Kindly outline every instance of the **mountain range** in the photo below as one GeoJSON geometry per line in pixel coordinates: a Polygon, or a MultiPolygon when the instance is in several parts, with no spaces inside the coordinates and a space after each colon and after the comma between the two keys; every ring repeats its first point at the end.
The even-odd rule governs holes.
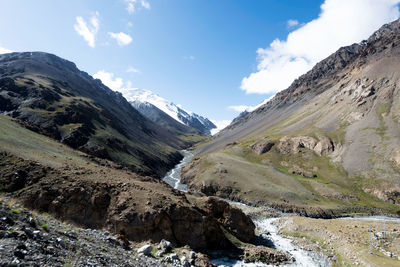
{"type": "Polygon", "coordinates": [[[165,118],[165,115],[161,115],[160,112],[161,111],[179,123],[187,126],[197,130],[201,134],[206,135],[210,135],[212,129],[217,128],[210,120],[206,118],[191,112],[185,110],[181,107],[171,102],[148,90],[140,89],[128,89],[124,94],[130,103],[137,109],[145,116],[147,116],[152,120],[158,122],[162,121],[161,117],[165,118]],[[152,108],[155,111],[151,111],[152,108]],[[157,109],[153,108],[156,107],[157,109]]]}
{"type": "Polygon", "coordinates": [[[184,141],[168,130],[152,122],[135,109],[128,102],[120,93],[112,91],[98,80],[94,79],[86,73],[77,69],[74,63],[50,54],[39,52],[0,54],[0,111],[16,119],[24,126],[94,156],[115,161],[139,173],[156,175],[160,177],[179,161],[182,156],[178,151],[188,146],[190,142],[184,141]]]}
{"type": "MultiPolygon", "coordinates": [[[[274,248],[259,246],[271,243],[269,239],[272,234],[278,236],[278,232],[255,234],[256,226],[252,220],[277,216],[276,210],[318,218],[365,214],[400,215],[400,19],[381,27],[366,41],[341,48],[294,81],[289,87],[255,108],[241,113],[230,125],[214,136],[209,136],[215,125],[208,119],[190,112],[147,90],[131,89],[123,95],[110,89],[99,80],[78,69],[74,63],[54,55],[42,52],[11,53],[0,55],[0,221],[0,240],[17,241],[12,255],[33,262],[35,258],[27,248],[35,246],[44,260],[53,255],[56,262],[70,264],[57,258],[53,245],[60,251],[67,249],[102,254],[96,257],[106,265],[107,251],[88,251],[85,242],[77,237],[89,233],[105,239],[99,241],[115,247],[143,246],[143,242],[160,243],[157,254],[148,245],[146,254],[161,258],[168,252],[190,255],[189,249],[196,250],[191,262],[201,266],[213,266],[201,252],[225,256],[277,264],[291,259],[274,248]],[[191,162],[182,167],[179,182],[188,185],[189,192],[178,191],[160,179],[182,159],[182,149],[190,149],[194,155],[191,162]],[[56,219],[63,220],[79,227],[106,230],[103,234],[87,229],[76,234],[68,229],[58,229],[56,219]],[[63,235],[77,243],[66,243],[51,236],[63,235]],[[241,210],[220,199],[240,201],[241,210]],[[51,216],[52,226],[35,222],[51,216]],[[38,250],[37,242],[47,243],[38,250]],[[37,211],[31,213],[22,209],[37,211]]],[[[327,227],[317,233],[327,235],[329,243],[333,236],[327,227]]],[[[378,226],[374,226],[374,241],[380,242],[378,226]]],[[[295,222],[292,216],[282,223],[288,227],[295,222]]],[[[362,244],[366,244],[366,228],[362,230],[362,244]]],[[[190,264],[174,255],[175,263],[190,264]]],[[[340,258],[340,254],[329,254],[332,261],[340,258]]],[[[293,225],[295,235],[306,240],[293,225]]],[[[307,231],[316,232],[312,226],[307,225],[307,231]]],[[[312,239],[310,245],[321,244],[312,239]]],[[[351,247],[360,250],[353,242],[351,247]]],[[[320,220],[312,220],[318,226],[320,220]]]]}
{"type": "Polygon", "coordinates": [[[317,64],[312,70],[295,80],[289,88],[276,94],[270,101],[251,112],[243,114],[206,144],[198,146],[197,156],[183,171],[184,180],[192,190],[231,199],[256,204],[267,203],[287,211],[296,211],[317,216],[366,210],[399,212],[400,194],[400,131],[399,118],[400,104],[399,100],[400,36],[400,21],[396,20],[375,32],[368,40],[342,48],[317,64]]]}
{"type": "MultiPolygon", "coordinates": [[[[38,224],[38,216],[32,215],[28,228],[8,228],[10,224],[17,227],[4,207],[12,206],[13,214],[19,214],[22,209],[34,210],[83,228],[101,229],[109,231],[109,241],[99,240],[120,248],[122,241],[128,250],[131,244],[139,244],[145,241],[159,242],[164,239],[179,247],[187,245],[197,250],[235,248],[234,239],[249,242],[254,239],[254,225],[250,218],[241,211],[218,199],[184,193],[174,189],[160,179],[183,157],[179,151],[204,138],[198,131],[175,120],[160,110],[160,116],[167,117],[158,124],[139,113],[120,93],[111,90],[100,81],[78,69],[74,63],[51,54],[39,52],[0,54],[0,214],[3,219],[0,223],[0,238],[14,241],[29,239],[26,243],[30,250],[25,253],[24,262],[34,262],[36,258],[32,257],[36,242],[43,240],[33,236],[30,231],[66,234],[64,229],[56,229],[57,223],[48,226],[44,223],[38,224]],[[16,235],[6,235],[6,228],[11,234],[15,231],[16,235]]],[[[55,255],[56,265],[69,259],[61,259],[61,255],[55,255]]],[[[66,250],[70,248],[76,251],[74,245],[68,248],[55,244],[57,249],[66,250]]],[[[34,250],[39,255],[47,252],[34,250]]],[[[73,237],[76,243],[84,242],[73,237]]],[[[29,222],[28,217],[19,219],[29,222]]]]}

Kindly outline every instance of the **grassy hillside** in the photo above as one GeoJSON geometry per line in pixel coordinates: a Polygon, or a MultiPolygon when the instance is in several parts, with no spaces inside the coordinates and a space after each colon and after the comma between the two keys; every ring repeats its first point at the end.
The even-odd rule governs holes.
{"type": "Polygon", "coordinates": [[[21,125],[42,134],[46,135],[71,147],[85,152],[94,156],[115,161],[139,173],[161,177],[182,158],[179,150],[188,146],[189,142],[181,140],[176,134],[144,117],[127,102],[120,93],[114,92],[84,72],[78,70],[73,63],[49,54],[36,52],[37,53],[13,53],[0,56],[0,111],[20,121],[21,125]]]}
{"type": "Polygon", "coordinates": [[[261,202],[274,203],[288,209],[333,209],[340,213],[347,212],[377,212],[398,213],[400,209],[400,126],[399,122],[400,100],[400,74],[399,70],[400,50],[397,45],[400,41],[399,20],[392,24],[386,25],[361,46],[357,44],[339,49],[336,53],[319,63],[309,72],[298,79],[286,90],[279,93],[267,104],[239,119],[206,144],[199,144],[197,151],[198,157],[182,173],[190,188],[212,194],[241,199],[253,203],[261,202]],[[259,148],[266,148],[260,154],[259,148]]]}

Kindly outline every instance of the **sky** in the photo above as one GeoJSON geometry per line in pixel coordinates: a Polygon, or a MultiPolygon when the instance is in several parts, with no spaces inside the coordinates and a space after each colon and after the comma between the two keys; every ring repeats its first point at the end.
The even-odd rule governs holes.
{"type": "Polygon", "coordinates": [[[186,109],[214,120],[220,125],[226,124],[244,110],[251,110],[260,103],[289,86],[297,77],[311,69],[315,64],[341,47],[367,38],[382,25],[399,17],[399,0],[183,0],[17,0],[0,0],[2,12],[0,19],[0,53],[15,51],[42,51],[52,53],[74,62],[82,70],[100,79],[112,89],[122,91],[128,88],[148,89],[186,109]]]}

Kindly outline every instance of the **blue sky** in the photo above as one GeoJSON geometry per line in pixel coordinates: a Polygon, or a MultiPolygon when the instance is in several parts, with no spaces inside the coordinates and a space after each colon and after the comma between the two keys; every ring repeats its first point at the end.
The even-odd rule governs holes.
{"type": "MultiPolygon", "coordinates": [[[[187,109],[215,120],[229,120],[239,114],[229,106],[255,105],[282,89],[300,74],[308,69],[319,60],[343,45],[362,40],[384,23],[398,17],[398,0],[303,0],[213,0],[117,0],[113,1],[77,0],[62,1],[46,0],[1,0],[2,12],[0,19],[0,47],[16,51],[43,51],[53,53],[76,63],[79,68],[93,75],[101,70],[114,74],[113,79],[119,77],[125,84],[130,82],[131,86],[150,90],[187,109]],[[313,36],[324,27],[334,27],[328,16],[334,17],[339,1],[344,5],[353,1],[355,5],[348,7],[359,10],[358,5],[366,5],[360,9],[375,16],[374,21],[363,28],[355,27],[362,34],[354,38],[345,36],[328,50],[315,55],[313,51],[301,51],[291,44],[301,43],[302,38],[308,40],[303,32],[315,30],[313,36]],[[90,19],[95,18],[98,24],[93,43],[86,41],[75,29],[78,17],[91,27],[90,19]],[[120,44],[110,35],[123,32],[127,38],[120,39],[120,44]],[[278,48],[269,46],[276,38],[282,41],[278,48]],[[285,74],[281,78],[282,69],[289,69],[293,76],[285,74]],[[321,26],[307,25],[319,18],[321,26]],[[287,39],[289,34],[294,32],[294,42],[287,39]],[[281,63],[287,54],[289,63],[281,63]],[[278,85],[269,82],[272,75],[278,85]],[[135,10],[129,10],[129,1],[135,10]],[[287,25],[289,20],[293,20],[292,26],[287,25]],[[272,84],[270,89],[264,84],[272,84]],[[321,10],[323,2],[326,8],[321,10]],[[327,19],[323,20],[325,12],[327,19]]],[[[367,16],[353,19],[362,22],[372,20],[367,16]]]]}

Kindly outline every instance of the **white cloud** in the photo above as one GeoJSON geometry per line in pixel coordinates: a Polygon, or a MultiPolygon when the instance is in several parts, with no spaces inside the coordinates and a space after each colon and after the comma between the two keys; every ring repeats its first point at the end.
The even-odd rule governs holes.
{"type": "Polygon", "coordinates": [[[9,53],[15,52],[14,51],[1,47],[0,48],[0,54],[4,54],[9,53]]]}
{"type": "Polygon", "coordinates": [[[128,27],[132,27],[133,25],[133,23],[132,22],[128,22],[127,25],[128,27]]]}
{"type": "Polygon", "coordinates": [[[145,0],[125,0],[125,2],[127,6],[126,8],[129,14],[130,14],[134,13],[138,5],[146,9],[150,9],[151,7],[149,2],[145,0]]]}
{"type": "Polygon", "coordinates": [[[93,75],[94,78],[99,79],[103,82],[102,83],[108,87],[113,90],[118,91],[122,90],[124,85],[123,79],[118,77],[114,77],[114,74],[112,73],[107,72],[103,70],[101,70],[99,71],[93,75]]]}
{"type": "Polygon", "coordinates": [[[217,128],[211,130],[211,135],[215,135],[216,134],[223,129],[228,126],[231,122],[231,120],[218,120],[220,121],[215,120],[211,120],[211,122],[215,124],[216,127],[217,125],[217,128]]]}
{"type": "Polygon", "coordinates": [[[130,44],[132,41],[132,37],[127,34],[122,32],[118,33],[108,32],[111,38],[116,39],[119,46],[124,46],[130,44]]]}
{"type": "Polygon", "coordinates": [[[99,29],[99,14],[97,11],[90,19],[90,23],[87,23],[86,20],[81,17],[80,16],[76,17],[76,23],[74,26],[75,31],[80,35],[83,37],[90,47],[95,47],[95,38],[97,33],[99,29]]]}
{"type": "Polygon", "coordinates": [[[248,111],[252,109],[253,108],[252,106],[242,105],[235,105],[233,106],[229,106],[228,109],[239,112],[248,111]]]}
{"type": "Polygon", "coordinates": [[[294,27],[298,25],[299,25],[299,24],[298,20],[291,19],[287,21],[287,26],[290,28],[294,27]]]}
{"type": "Polygon", "coordinates": [[[399,9],[397,5],[400,0],[326,0],[321,6],[321,12],[318,18],[307,23],[290,33],[285,41],[277,39],[272,42],[269,47],[257,49],[258,61],[257,72],[251,74],[242,80],[241,89],[247,93],[272,94],[280,91],[288,87],[295,79],[309,70],[318,62],[328,56],[339,48],[360,41],[367,38],[382,25],[399,18],[399,9]]]}
{"type": "Polygon", "coordinates": [[[126,71],[126,72],[131,73],[140,73],[140,70],[136,68],[132,67],[129,67],[126,71]]]}
{"type": "Polygon", "coordinates": [[[151,8],[149,2],[145,1],[146,0],[141,0],[141,4],[143,8],[144,7],[146,9],[150,9],[151,8]]]}
{"type": "Polygon", "coordinates": [[[233,106],[229,106],[228,109],[233,110],[239,112],[248,111],[246,112],[251,112],[255,110],[265,104],[275,96],[276,95],[273,95],[269,97],[268,98],[263,100],[260,104],[253,106],[241,105],[233,106]]]}

